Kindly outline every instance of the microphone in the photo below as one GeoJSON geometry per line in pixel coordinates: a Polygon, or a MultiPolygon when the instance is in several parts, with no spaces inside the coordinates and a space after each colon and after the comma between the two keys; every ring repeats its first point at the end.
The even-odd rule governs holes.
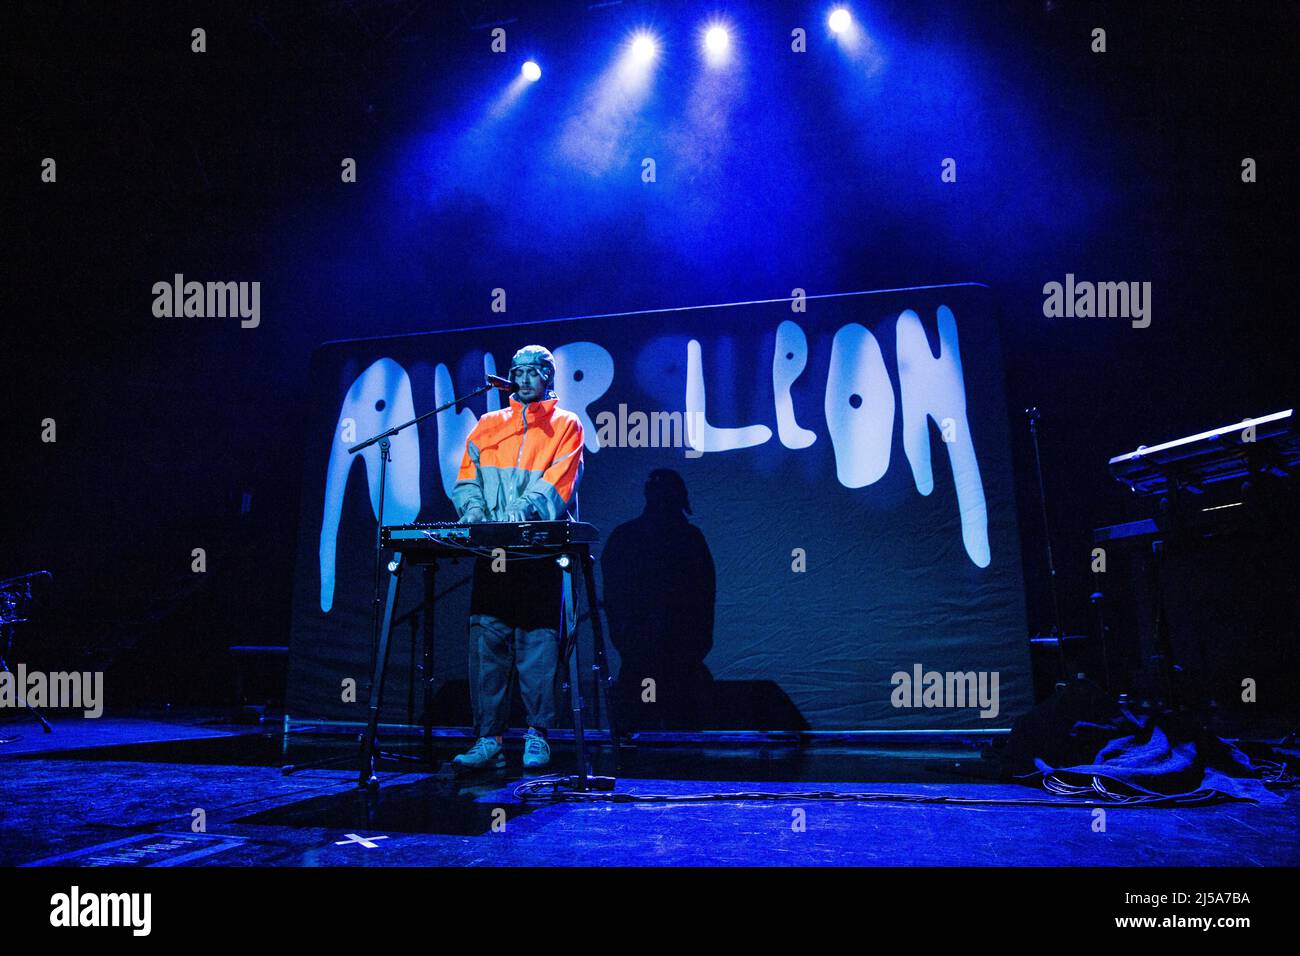
{"type": "Polygon", "coordinates": [[[496,389],[510,393],[515,393],[518,389],[518,385],[508,380],[495,375],[486,374],[486,383],[496,389]]]}

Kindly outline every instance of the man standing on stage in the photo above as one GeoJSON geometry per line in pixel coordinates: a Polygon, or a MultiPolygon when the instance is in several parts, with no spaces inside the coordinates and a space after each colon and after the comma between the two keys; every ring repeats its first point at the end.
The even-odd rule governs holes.
{"type": "MultiPolygon", "coordinates": [[[[546,734],[555,721],[562,573],[552,558],[511,558],[503,570],[493,571],[491,558],[480,558],[475,564],[469,623],[469,680],[477,742],[452,762],[465,769],[496,768],[506,764],[501,742],[509,717],[512,686],[516,673],[528,720],[523,762],[525,768],[541,768],[551,761],[546,734]]],[[[576,493],[583,471],[583,428],[577,415],[558,407],[554,391],[555,365],[552,354],[542,346],[528,345],[514,355],[508,377],[516,387],[507,408],[483,415],[469,436],[452,497],[461,522],[555,520],[576,520],[576,493]]]]}

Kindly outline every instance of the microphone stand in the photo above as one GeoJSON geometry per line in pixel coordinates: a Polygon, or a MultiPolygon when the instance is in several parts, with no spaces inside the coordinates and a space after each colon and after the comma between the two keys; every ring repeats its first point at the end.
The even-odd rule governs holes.
{"type": "Polygon", "coordinates": [[[1053,627],[1057,645],[1060,680],[1069,680],[1065,643],[1066,636],[1062,623],[1057,581],[1057,577],[1051,541],[1051,530],[1047,508],[1047,493],[1042,469],[1038,430],[1038,424],[1041,414],[1036,406],[1025,410],[1033,443],[1045,540],[1050,590],[1053,612],[1053,627]]]}
{"type": "MultiPolygon", "coordinates": [[[[14,635],[18,624],[27,622],[27,605],[33,600],[32,583],[39,578],[53,579],[52,573],[46,569],[0,581],[0,672],[14,673],[6,657],[12,652],[14,635]]],[[[52,733],[52,728],[40,709],[25,699],[24,688],[16,687],[16,703],[19,708],[25,708],[40,724],[46,734],[52,733]]],[[[0,744],[12,743],[21,737],[0,736],[0,744]]]]}
{"type": "MultiPolygon", "coordinates": [[[[382,533],[386,491],[386,470],[390,458],[391,438],[407,428],[458,404],[464,403],[492,389],[497,389],[511,392],[515,390],[513,383],[494,375],[488,375],[484,385],[465,395],[456,397],[429,411],[421,414],[406,422],[383,431],[347,449],[348,454],[355,454],[375,444],[379,444],[380,456],[379,499],[375,543],[375,565],[373,607],[373,625],[370,669],[373,674],[382,624],[383,612],[382,589],[381,585],[383,564],[382,533]]],[[[282,773],[287,774],[304,769],[310,769],[341,761],[349,758],[341,757],[326,760],[319,763],[281,766],[282,773]]],[[[427,673],[424,680],[431,679],[427,673]]]]}
{"type": "Polygon", "coordinates": [[[445,410],[474,398],[490,390],[502,388],[513,390],[512,384],[495,376],[488,376],[485,384],[468,394],[453,399],[404,423],[377,434],[347,449],[348,454],[355,454],[377,443],[380,449],[379,500],[375,541],[375,559],[373,605],[372,665],[381,625],[382,613],[381,581],[383,564],[381,539],[385,503],[387,463],[390,459],[391,438],[403,430],[445,410]]]}
{"type": "MultiPolygon", "coordinates": [[[[395,434],[447,409],[496,388],[505,392],[516,392],[514,383],[490,374],[484,383],[468,395],[460,395],[421,415],[372,436],[346,450],[350,456],[373,445],[380,445],[380,505],[374,527],[374,624],[370,642],[370,672],[374,672],[383,619],[382,580],[383,564],[383,500],[387,492],[387,471],[389,467],[389,452],[393,446],[391,439],[395,434]]],[[[279,773],[288,775],[300,770],[312,770],[351,759],[343,756],[314,762],[302,763],[286,763],[279,768],[279,773]]],[[[378,698],[372,686],[372,712],[369,723],[373,723],[378,698]]],[[[364,735],[368,748],[373,748],[374,742],[371,730],[364,735]]]]}

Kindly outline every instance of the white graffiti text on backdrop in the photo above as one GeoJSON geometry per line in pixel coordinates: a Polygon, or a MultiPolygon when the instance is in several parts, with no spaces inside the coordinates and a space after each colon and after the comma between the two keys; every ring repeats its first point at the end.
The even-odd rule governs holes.
{"type": "MultiPolygon", "coordinates": [[[[918,493],[929,496],[934,489],[928,421],[938,424],[951,467],[965,549],[973,564],[986,568],[990,562],[985,495],[967,415],[964,383],[955,316],[946,305],[936,310],[940,353],[934,356],[919,317],[912,309],[902,312],[896,323],[896,354],[900,395],[897,403],[878,339],[863,325],[849,322],[834,333],[824,404],[825,421],[835,454],[837,479],[845,488],[861,488],[879,481],[889,469],[895,413],[901,403],[903,447],[918,493]]],[[[321,609],[329,612],[333,601],[335,553],[342,501],[352,462],[346,447],[414,416],[410,377],[396,361],[384,357],[361,373],[346,393],[339,414],[327,472],[320,545],[321,609]]],[[[578,341],[554,349],[557,369],[555,388],[560,405],[581,417],[588,453],[602,450],[588,409],[605,394],[614,380],[614,361],[608,350],[594,342],[578,341]]],[[[774,432],[766,425],[722,426],[708,422],[703,348],[695,339],[688,341],[684,400],[687,442],[695,456],[760,446],[771,440],[774,432]]],[[[786,449],[803,449],[815,443],[818,433],[797,423],[790,388],[807,365],[808,339],[798,324],[786,319],[778,327],[771,371],[778,439],[786,449]]],[[[420,510],[418,436],[409,428],[394,438],[385,505],[385,523],[412,522],[420,510]]],[[[472,411],[448,409],[438,416],[438,461],[444,493],[450,496],[467,438],[478,419],[472,411]]],[[[378,514],[378,449],[374,446],[362,452],[372,508],[378,514]]],[[[446,363],[435,369],[435,402],[439,405],[453,397],[453,383],[446,363]]],[[[484,357],[485,373],[497,371],[491,354],[484,357]]]]}

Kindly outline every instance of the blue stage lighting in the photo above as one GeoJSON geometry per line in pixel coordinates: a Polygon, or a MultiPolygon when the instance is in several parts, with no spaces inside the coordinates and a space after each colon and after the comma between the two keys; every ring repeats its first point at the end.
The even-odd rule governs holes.
{"type": "Polygon", "coordinates": [[[829,26],[832,31],[836,33],[842,33],[849,29],[852,23],[852,18],[848,10],[843,7],[838,7],[832,11],[829,17],[829,26]]]}
{"type": "Polygon", "coordinates": [[[711,58],[719,58],[725,56],[730,44],[730,35],[725,27],[715,25],[707,29],[705,36],[705,47],[711,58]]]}
{"type": "Polygon", "coordinates": [[[531,82],[537,81],[541,75],[541,68],[535,61],[529,60],[523,64],[522,70],[522,74],[525,79],[531,82]]]}
{"type": "Polygon", "coordinates": [[[654,59],[657,53],[658,45],[654,37],[647,33],[643,32],[637,34],[632,40],[631,51],[634,58],[641,63],[647,63],[654,59]]]}

